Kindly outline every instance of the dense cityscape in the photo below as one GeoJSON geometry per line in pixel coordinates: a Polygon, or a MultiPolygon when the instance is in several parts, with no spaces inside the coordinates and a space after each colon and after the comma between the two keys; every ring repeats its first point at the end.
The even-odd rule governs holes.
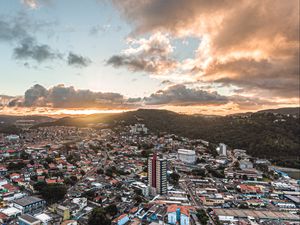
{"type": "Polygon", "coordinates": [[[300,225],[300,13],[300,0],[0,0],[0,225],[300,225]]]}
{"type": "Polygon", "coordinates": [[[194,140],[167,133],[154,134],[143,124],[133,124],[129,126],[119,126],[112,128],[81,128],[61,126],[43,127],[29,129],[27,125],[33,121],[20,121],[18,126],[25,125],[20,135],[1,134],[0,139],[1,173],[0,186],[1,199],[0,218],[1,224],[19,224],[23,225],[54,224],[74,225],[79,224],[114,224],[118,225],[163,224],[197,225],[208,224],[300,224],[299,212],[300,206],[300,189],[299,182],[272,165],[268,160],[251,157],[244,149],[232,149],[224,143],[213,144],[201,139],[194,140]]]}

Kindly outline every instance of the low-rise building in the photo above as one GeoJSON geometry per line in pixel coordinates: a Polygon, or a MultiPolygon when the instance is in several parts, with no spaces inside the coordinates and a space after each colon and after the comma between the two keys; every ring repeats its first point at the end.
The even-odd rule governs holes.
{"type": "Polygon", "coordinates": [[[24,214],[20,216],[19,217],[18,219],[19,225],[40,225],[41,223],[42,222],[38,219],[32,216],[27,214],[24,214]]]}
{"type": "Polygon", "coordinates": [[[21,210],[22,213],[31,214],[37,213],[42,211],[44,208],[46,203],[45,200],[32,196],[27,196],[13,201],[13,206],[18,209],[21,210]]]}
{"type": "Polygon", "coordinates": [[[192,164],[196,162],[196,154],[194,150],[182,149],[178,149],[178,159],[185,163],[189,163],[192,164]]]}

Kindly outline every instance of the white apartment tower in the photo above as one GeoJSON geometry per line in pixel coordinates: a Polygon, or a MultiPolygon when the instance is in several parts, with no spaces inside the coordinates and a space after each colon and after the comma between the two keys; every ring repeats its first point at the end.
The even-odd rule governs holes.
{"type": "Polygon", "coordinates": [[[224,143],[220,143],[219,146],[219,155],[223,156],[227,156],[227,147],[224,143]]]}

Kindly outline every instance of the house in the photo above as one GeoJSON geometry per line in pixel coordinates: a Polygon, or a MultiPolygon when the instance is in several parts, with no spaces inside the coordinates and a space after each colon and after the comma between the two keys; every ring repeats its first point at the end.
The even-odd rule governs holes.
{"type": "Polygon", "coordinates": [[[167,208],[168,223],[171,224],[188,225],[190,224],[190,211],[191,207],[187,206],[171,205],[167,208]]]}
{"type": "Polygon", "coordinates": [[[36,218],[41,221],[42,225],[46,225],[50,224],[50,223],[52,220],[52,218],[48,215],[44,213],[37,215],[35,215],[35,219],[36,218]]]}
{"type": "Polygon", "coordinates": [[[239,166],[241,170],[248,169],[253,169],[253,163],[249,161],[245,160],[241,160],[239,163],[239,166]]]}
{"type": "Polygon", "coordinates": [[[257,194],[262,193],[262,192],[261,188],[257,186],[253,186],[244,184],[241,184],[236,187],[240,190],[241,193],[246,194],[257,194]]]}
{"type": "Polygon", "coordinates": [[[7,175],[8,170],[7,169],[5,166],[0,166],[0,176],[4,176],[7,175]]]}
{"type": "Polygon", "coordinates": [[[0,213],[0,222],[1,224],[5,224],[6,222],[9,218],[8,216],[1,212],[0,213]]]}
{"type": "Polygon", "coordinates": [[[24,215],[19,216],[18,221],[19,221],[19,225],[40,225],[41,223],[42,222],[38,219],[32,216],[27,214],[22,214],[24,215]]]}
{"type": "Polygon", "coordinates": [[[69,208],[61,205],[57,205],[56,209],[55,210],[58,215],[62,216],[63,220],[67,220],[70,219],[70,212],[69,208]]]}
{"type": "Polygon", "coordinates": [[[120,225],[124,225],[125,224],[130,220],[128,215],[127,214],[123,214],[121,215],[112,221],[112,224],[120,225]]]}

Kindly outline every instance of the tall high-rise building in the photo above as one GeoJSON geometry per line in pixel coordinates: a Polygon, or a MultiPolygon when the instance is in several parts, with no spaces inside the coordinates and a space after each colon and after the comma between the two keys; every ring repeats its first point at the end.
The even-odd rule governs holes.
{"type": "Polygon", "coordinates": [[[223,156],[227,156],[227,147],[224,143],[220,143],[219,146],[219,155],[223,156]]]}
{"type": "Polygon", "coordinates": [[[155,152],[153,156],[148,158],[148,185],[150,189],[150,193],[153,195],[158,194],[167,194],[167,160],[160,157],[159,158],[155,152]]]}

